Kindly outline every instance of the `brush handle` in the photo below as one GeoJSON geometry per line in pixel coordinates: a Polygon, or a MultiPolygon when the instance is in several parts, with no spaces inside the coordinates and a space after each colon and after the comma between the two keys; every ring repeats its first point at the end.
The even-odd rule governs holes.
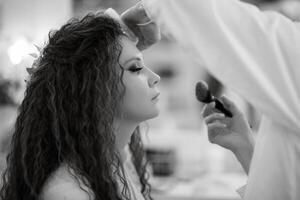
{"type": "Polygon", "coordinates": [[[233,117],[232,113],[227,109],[226,109],[221,101],[218,100],[220,99],[214,98],[213,100],[215,103],[215,108],[217,109],[226,115],[226,116],[231,118],[232,117],[233,117]]]}

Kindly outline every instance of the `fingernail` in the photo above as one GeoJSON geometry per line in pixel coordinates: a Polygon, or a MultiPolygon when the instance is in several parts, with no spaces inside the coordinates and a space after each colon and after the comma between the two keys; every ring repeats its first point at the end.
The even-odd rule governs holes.
{"type": "Polygon", "coordinates": [[[224,128],[228,127],[225,125],[227,124],[220,123],[220,125],[224,128]]]}

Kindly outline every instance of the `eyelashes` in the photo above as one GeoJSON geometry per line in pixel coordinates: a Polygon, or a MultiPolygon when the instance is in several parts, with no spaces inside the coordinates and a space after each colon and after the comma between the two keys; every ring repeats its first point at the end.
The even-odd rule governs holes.
{"type": "Polygon", "coordinates": [[[144,68],[142,67],[141,67],[137,64],[135,64],[129,67],[131,68],[127,69],[131,72],[136,73],[134,72],[139,72],[144,68]]]}
{"type": "Polygon", "coordinates": [[[128,69],[132,72],[138,72],[143,69],[141,68],[131,68],[133,69],[128,69]]]}

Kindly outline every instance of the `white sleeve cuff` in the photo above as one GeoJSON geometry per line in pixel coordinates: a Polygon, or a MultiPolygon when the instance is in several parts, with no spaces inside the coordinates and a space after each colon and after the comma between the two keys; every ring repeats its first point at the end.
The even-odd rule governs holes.
{"type": "Polygon", "coordinates": [[[240,196],[242,199],[244,197],[247,185],[245,185],[241,187],[236,190],[236,191],[240,196]]]}

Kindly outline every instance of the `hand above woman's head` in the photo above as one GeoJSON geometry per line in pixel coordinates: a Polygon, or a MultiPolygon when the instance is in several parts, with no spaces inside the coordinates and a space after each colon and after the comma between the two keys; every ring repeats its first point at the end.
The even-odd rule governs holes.
{"type": "Polygon", "coordinates": [[[142,2],[139,2],[134,6],[125,11],[121,16],[122,21],[130,28],[133,33],[137,36],[139,40],[137,44],[137,47],[141,50],[143,50],[156,43],[161,39],[161,36],[159,26],[153,21],[149,18],[142,4],[142,2]]]}

